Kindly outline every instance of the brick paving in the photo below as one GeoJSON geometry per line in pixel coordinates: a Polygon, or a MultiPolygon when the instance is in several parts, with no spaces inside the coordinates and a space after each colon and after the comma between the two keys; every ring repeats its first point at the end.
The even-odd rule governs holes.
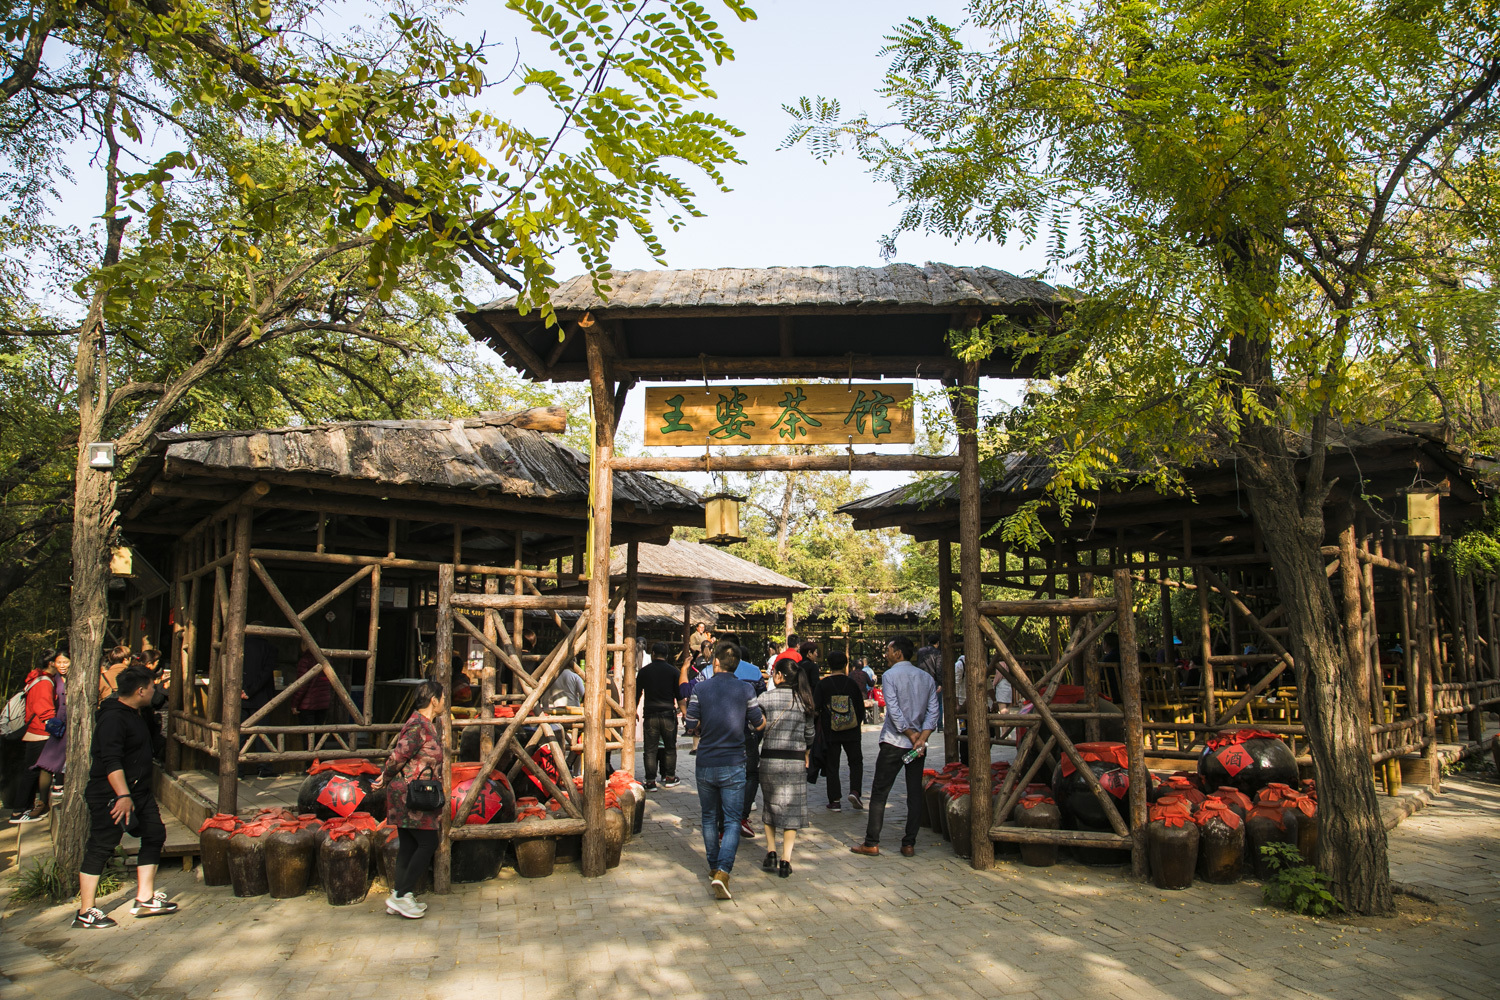
{"type": "MultiPolygon", "coordinates": [[[[714,902],[706,888],[687,748],[679,761],[685,785],[653,796],[642,835],[627,845],[623,864],[603,879],[583,880],[572,865],[548,879],[527,881],[507,867],[500,879],[428,899],[433,908],[421,923],[386,916],[377,890],[362,905],[334,909],[316,892],[298,900],[234,899],[225,888],[204,888],[193,873],[165,872],[161,882],[184,906],[178,917],[136,921],[123,912],[119,930],[86,934],[67,929],[68,910],[7,907],[0,933],[0,996],[190,998],[249,1000],[295,995],[315,1000],[476,996],[509,1000],[790,997],[805,1000],[940,996],[958,998],[1197,998],[1249,996],[1340,998],[1492,998],[1500,994],[1500,849],[1496,833],[1500,785],[1471,778],[1451,779],[1436,802],[1392,833],[1393,877],[1438,905],[1405,899],[1403,918],[1342,923],[1301,918],[1263,907],[1253,883],[1163,892],[1125,880],[1120,869],[1093,869],[1070,863],[1034,870],[1006,858],[990,872],[975,872],[925,829],[915,858],[864,859],[847,852],[862,834],[864,814],[823,812],[821,789],[809,791],[815,829],[800,839],[791,880],[761,873],[762,836],[741,848],[730,902],[714,902]]],[[[900,825],[906,803],[897,790],[886,823],[900,825]]],[[[872,761],[874,733],[864,737],[872,761]]]]}

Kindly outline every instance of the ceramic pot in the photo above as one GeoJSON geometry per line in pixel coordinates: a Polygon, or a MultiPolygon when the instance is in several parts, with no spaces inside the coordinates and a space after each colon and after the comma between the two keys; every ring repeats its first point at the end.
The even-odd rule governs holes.
{"type": "Polygon", "coordinates": [[[972,807],[971,792],[964,792],[947,797],[945,816],[946,824],[951,833],[950,841],[956,855],[965,858],[972,857],[972,844],[970,822],[972,807]]]}
{"type": "Polygon", "coordinates": [[[617,867],[620,863],[629,821],[618,806],[605,809],[606,868],[611,869],[617,867]]]}
{"type": "MultiPolygon", "coordinates": [[[[1054,802],[1048,798],[1028,795],[1021,800],[1016,812],[1016,824],[1022,828],[1056,830],[1061,828],[1061,812],[1054,802]]],[[[1057,863],[1058,849],[1056,843],[1021,843],[1020,852],[1023,864],[1034,867],[1050,867],[1057,863]]]]}
{"type": "Polygon", "coordinates": [[[265,840],[259,828],[243,827],[230,838],[228,849],[228,865],[233,895],[237,897],[253,897],[267,894],[269,890],[266,867],[265,840]],[[247,834],[247,829],[255,830],[247,834]]]}
{"type": "Polygon", "coordinates": [[[370,877],[369,839],[364,835],[356,833],[325,837],[319,849],[320,864],[323,875],[326,896],[329,903],[335,906],[352,905],[363,901],[369,891],[370,877]]]}
{"type": "Polygon", "coordinates": [[[1201,814],[1205,817],[1199,820],[1198,877],[1207,882],[1217,884],[1228,884],[1238,881],[1243,875],[1246,837],[1245,822],[1237,821],[1232,825],[1225,817],[1211,814],[1201,814]]]}
{"type": "Polygon", "coordinates": [[[265,836],[265,860],[269,893],[272,898],[294,898],[305,894],[316,863],[316,846],[312,830],[294,822],[271,830],[265,836]]]}
{"type": "Polygon", "coordinates": [[[526,837],[513,840],[517,872],[524,878],[538,878],[550,876],[554,870],[557,839],[552,837],[526,837]]]}
{"type": "Polygon", "coordinates": [[[206,827],[200,833],[200,852],[204,884],[208,886],[222,886],[231,884],[229,862],[229,842],[233,835],[233,830],[216,827],[206,827]]]}
{"type": "Polygon", "coordinates": [[[1168,818],[1153,818],[1146,826],[1147,850],[1153,884],[1159,889],[1182,889],[1191,886],[1197,865],[1199,845],[1199,829],[1190,816],[1170,810],[1175,814],[1168,818]]]}

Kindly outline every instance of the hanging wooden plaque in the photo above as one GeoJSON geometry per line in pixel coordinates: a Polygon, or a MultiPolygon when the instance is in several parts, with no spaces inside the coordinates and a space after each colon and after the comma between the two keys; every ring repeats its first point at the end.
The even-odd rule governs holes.
{"type": "Polygon", "coordinates": [[[913,383],[839,383],[835,384],[699,385],[652,387],[645,390],[645,446],[759,445],[840,444],[910,444],[914,442],[913,383]]]}

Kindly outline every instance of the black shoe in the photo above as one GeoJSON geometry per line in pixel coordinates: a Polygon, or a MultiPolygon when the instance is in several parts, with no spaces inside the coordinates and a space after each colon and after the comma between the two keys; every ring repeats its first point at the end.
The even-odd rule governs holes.
{"type": "Polygon", "coordinates": [[[656,782],[653,780],[648,780],[643,783],[644,790],[651,791],[656,790],[657,786],[656,782]]]}
{"type": "Polygon", "coordinates": [[[663,788],[672,788],[678,786],[681,782],[676,776],[664,778],[661,783],[663,788]]]}
{"type": "Polygon", "coordinates": [[[767,872],[774,872],[777,867],[777,854],[773,851],[767,853],[762,865],[763,870],[767,872]]]}
{"type": "Polygon", "coordinates": [[[89,908],[88,910],[75,914],[70,927],[86,929],[105,929],[117,926],[117,922],[97,908],[89,908]]]}
{"type": "Polygon", "coordinates": [[[689,751],[689,755],[694,756],[698,753],[698,750],[695,748],[689,751]]]}
{"type": "Polygon", "coordinates": [[[145,901],[137,899],[133,900],[130,911],[133,916],[140,917],[147,917],[175,913],[178,909],[178,904],[167,899],[165,892],[157,891],[151,900],[145,901]]]}
{"type": "Polygon", "coordinates": [[[791,873],[791,864],[787,861],[780,861],[778,873],[780,878],[788,878],[791,873]]]}

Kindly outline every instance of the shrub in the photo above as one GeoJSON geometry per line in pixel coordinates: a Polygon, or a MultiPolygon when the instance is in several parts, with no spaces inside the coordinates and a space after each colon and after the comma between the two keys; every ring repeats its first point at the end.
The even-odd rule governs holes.
{"type": "Polygon", "coordinates": [[[1259,848],[1272,870],[1272,876],[1262,889],[1265,902],[1305,915],[1324,916],[1343,908],[1328,889],[1329,878],[1307,864],[1295,845],[1283,843],[1268,843],[1259,848]]]}

